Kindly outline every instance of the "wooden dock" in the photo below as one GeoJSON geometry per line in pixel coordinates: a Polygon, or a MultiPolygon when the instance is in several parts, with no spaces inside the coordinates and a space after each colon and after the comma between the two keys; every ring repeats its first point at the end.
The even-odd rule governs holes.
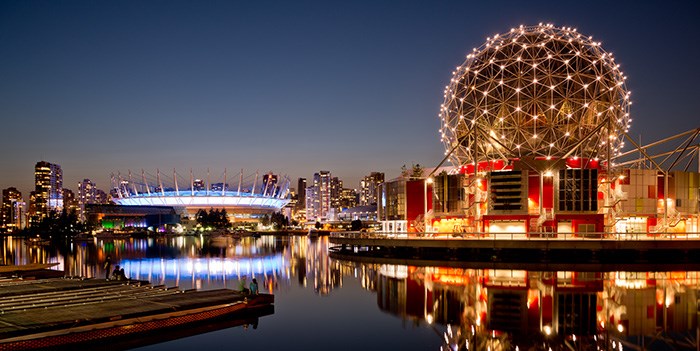
{"type": "Polygon", "coordinates": [[[247,296],[233,290],[223,289],[204,291],[182,290],[151,285],[142,281],[109,281],[98,279],[49,278],[32,280],[0,279],[0,350],[57,349],[69,349],[82,345],[127,337],[134,340],[134,334],[141,336],[165,330],[207,322],[224,317],[241,317],[260,309],[271,308],[275,297],[265,294],[247,296]]]}

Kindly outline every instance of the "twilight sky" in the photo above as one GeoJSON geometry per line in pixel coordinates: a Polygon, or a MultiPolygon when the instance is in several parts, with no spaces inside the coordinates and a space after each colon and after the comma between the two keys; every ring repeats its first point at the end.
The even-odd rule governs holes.
{"type": "Polygon", "coordinates": [[[433,168],[444,155],[438,132],[438,109],[452,70],[463,62],[466,54],[491,36],[522,24],[552,23],[558,26],[571,26],[601,42],[604,49],[614,53],[628,79],[626,83],[633,95],[631,135],[641,135],[644,142],[655,140],[699,126],[700,72],[700,5],[695,1],[556,1],[552,2],[516,1],[59,1],[3,0],[0,6],[0,188],[18,186],[27,201],[33,186],[33,165],[41,159],[62,165],[65,186],[76,191],[79,179],[90,178],[107,191],[111,173],[145,170],[154,175],[156,168],[171,176],[173,167],[188,179],[190,167],[202,178],[210,167],[213,176],[222,174],[225,167],[234,175],[243,167],[246,174],[270,171],[293,178],[310,177],[318,170],[328,170],[345,181],[345,187],[358,187],[358,180],[372,171],[384,171],[389,179],[398,175],[402,164],[419,163],[433,168]]]}

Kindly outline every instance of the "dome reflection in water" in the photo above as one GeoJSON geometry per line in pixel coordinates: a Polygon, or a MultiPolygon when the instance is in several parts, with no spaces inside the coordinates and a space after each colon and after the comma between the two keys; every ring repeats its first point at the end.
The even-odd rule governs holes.
{"type": "Polygon", "coordinates": [[[241,346],[315,350],[328,349],[389,348],[400,347],[406,350],[553,350],[636,349],[663,349],[671,344],[677,350],[696,349],[698,320],[697,294],[700,283],[700,267],[659,266],[653,271],[641,271],[632,266],[601,272],[580,272],[562,265],[555,268],[528,266],[528,271],[516,266],[494,269],[492,264],[449,262],[394,261],[378,258],[336,259],[329,251],[328,238],[288,237],[263,236],[259,238],[212,240],[205,236],[76,242],[59,246],[30,246],[21,239],[8,237],[2,241],[2,264],[55,263],[70,276],[102,277],[101,263],[110,254],[114,263],[124,267],[128,278],[146,280],[154,285],[177,286],[181,289],[237,289],[242,278],[258,280],[261,291],[276,294],[274,314],[261,317],[254,328],[222,326],[177,339],[149,340],[138,347],[151,350],[176,350],[196,347],[217,347],[234,343],[241,346]]]}

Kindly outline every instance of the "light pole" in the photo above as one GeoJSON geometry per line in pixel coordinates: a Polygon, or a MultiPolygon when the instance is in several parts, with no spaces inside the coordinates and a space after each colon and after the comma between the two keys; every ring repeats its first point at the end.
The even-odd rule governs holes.
{"type": "Polygon", "coordinates": [[[428,222],[429,222],[427,217],[428,209],[428,184],[432,184],[433,182],[433,178],[429,177],[424,180],[424,232],[427,236],[428,228],[428,222]]]}

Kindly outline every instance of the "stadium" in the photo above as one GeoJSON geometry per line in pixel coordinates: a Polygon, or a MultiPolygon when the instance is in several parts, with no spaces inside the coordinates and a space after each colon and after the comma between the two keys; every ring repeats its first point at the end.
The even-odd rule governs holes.
{"type": "Polygon", "coordinates": [[[156,170],[155,175],[142,170],[140,175],[134,176],[131,171],[127,171],[127,177],[120,174],[112,175],[112,197],[116,204],[126,206],[166,206],[175,208],[180,214],[192,217],[200,210],[225,209],[231,219],[238,220],[255,220],[263,215],[278,212],[289,203],[288,197],[290,180],[286,177],[281,179],[271,172],[261,175],[258,171],[253,175],[244,175],[243,169],[230,180],[226,170],[220,175],[213,178],[208,170],[205,178],[196,178],[191,170],[187,177],[183,177],[174,170],[167,176],[161,174],[160,170],[156,170]]]}

